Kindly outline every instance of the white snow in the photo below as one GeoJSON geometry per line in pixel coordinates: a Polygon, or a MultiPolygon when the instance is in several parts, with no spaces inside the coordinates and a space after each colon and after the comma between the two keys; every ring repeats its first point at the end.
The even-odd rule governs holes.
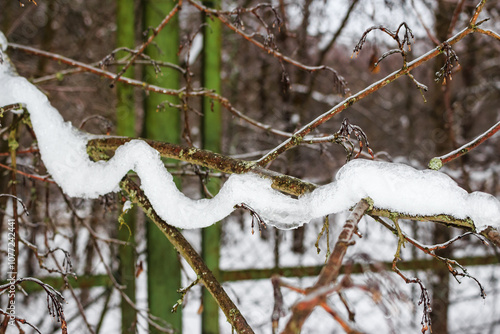
{"type": "MultiPolygon", "coordinates": [[[[113,158],[108,161],[91,162],[86,152],[87,140],[96,137],[77,130],[70,122],[65,122],[57,110],[51,106],[46,96],[27,80],[14,74],[7,60],[0,67],[0,106],[16,103],[24,103],[29,111],[43,161],[49,173],[66,194],[73,197],[92,198],[119,190],[119,182],[128,171],[134,170],[141,179],[141,186],[159,216],[170,224],[182,228],[199,228],[208,226],[228,216],[237,204],[245,203],[257,212],[267,223],[282,228],[294,228],[322,216],[347,210],[364,197],[371,197],[376,207],[412,215],[425,215],[446,214],[459,218],[472,218],[480,229],[488,225],[500,225],[500,202],[493,196],[483,193],[468,193],[457,185],[451,178],[437,171],[420,171],[401,164],[361,160],[355,160],[345,165],[338,173],[335,181],[297,199],[285,195],[271,188],[271,181],[250,173],[245,175],[232,175],[213,199],[192,200],[180,192],[176,187],[172,176],[165,168],[157,151],[141,140],[133,140],[117,149],[113,158]]],[[[5,49],[6,39],[0,32],[0,42],[5,49]]]]}
{"type": "Polygon", "coordinates": [[[1,31],[0,34],[0,50],[2,51],[6,51],[8,46],[8,42],[6,37],[5,36],[1,31]]]}
{"type": "Polygon", "coordinates": [[[489,225],[500,225],[500,202],[494,196],[480,192],[469,193],[457,185],[455,181],[445,174],[431,170],[418,170],[403,164],[358,159],[350,162],[340,169],[334,182],[319,188],[311,194],[311,203],[314,203],[313,216],[319,217],[328,213],[342,211],[341,208],[348,208],[356,204],[361,198],[369,197],[373,200],[376,207],[410,215],[431,216],[441,214],[447,214],[459,219],[471,218],[478,229],[482,229],[489,225]]]}
{"type": "Polygon", "coordinates": [[[122,212],[126,212],[132,208],[132,206],[133,206],[131,201],[130,200],[126,200],[124,204],[123,203],[122,212]]]}

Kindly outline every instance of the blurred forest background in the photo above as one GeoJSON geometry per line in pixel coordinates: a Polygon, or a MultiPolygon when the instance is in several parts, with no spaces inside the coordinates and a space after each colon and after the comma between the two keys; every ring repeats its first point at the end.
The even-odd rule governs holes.
{"type": "MultiPolygon", "coordinates": [[[[167,97],[118,83],[110,89],[111,80],[70,66],[60,61],[12,47],[7,51],[20,74],[34,81],[66,119],[89,133],[144,137],[206,148],[245,160],[257,159],[286,139],[280,132],[292,133],[344,99],[404,66],[401,54],[391,54],[374,67],[376,60],[388,51],[399,47],[394,39],[380,30],[370,31],[359,55],[352,52],[367,28],[380,25],[394,32],[403,21],[412,29],[411,48],[405,47],[410,62],[467,26],[478,0],[275,0],[268,6],[254,0],[220,1],[201,1],[204,7],[225,9],[224,17],[249,38],[236,34],[214,16],[207,16],[187,0],[146,51],[124,75],[161,87],[191,91],[214,88],[238,111],[263,125],[253,126],[211,99],[186,95],[167,97]],[[210,64],[203,65],[211,52],[220,53],[220,83],[211,84],[210,64]],[[221,48],[202,44],[221,29],[221,48]],[[220,118],[206,124],[203,116],[220,112],[220,118]],[[306,66],[323,66],[333,69],[309,71],[306,66]],[[272,55],[274,49],[297,63],[272,55]],[[212,131],[220,134],[214,142],[207,133],[212,131]],[[260,42],[262,48],[248,40],[260,42]]],[[[198,285],[190,290],[175,314],[169,311],[182,296],[175,291],[195,281],[195,275],[151,223],[137,210],[127,213],[125,228],[117,221],[124,198],[112,194],[95,201],[67,198],[52,184],[43,180],[44,170],[29,130],[20,126],[17,169],[38,179],[16,174],[17,196],[23,199],[31,215],[20,217],[19,275],[37,277],[65,293],[64,311],[70,333],[169,332],[173,329],[187,333],[231,333],[230,326],[198,285]]],[[[333,134],[338,131],[344,118],[363,129],[378,160],[406,163],[422,170],[431,158],[458,148],[500,121],[500,44],[498,39],[475,32],[451,47],[459,61],[452,60],[451,77],[435,79],[446,60],[444,54],[411,71],[416,80],[429,88],[425,93],[406,75],[355,104],[320,127],[317,133],[333,134]]],[[[116,73],[131,55],[119,47],[138,48],[171,10],[175,2],[168,0],[41,0],[37,2],[2,0],[0,4],[0,28],[10,42],[39,49],[116,73]]],[[[280,231],[270,227],[252,235],[249,212],[240,211],[211,232],[187,231],[182,232],[204,254],[206,261],[257,333],[271,333],[271,315],[274,303],[270,275],[277,272],[299,286],[310,286],[325,260],[326,240],[322,238],[318,255],[314,244],[324,222],[318,221],[294,231],[280,231]]],[[[460,286],[442,263],[426,261],[427,270],[411,261],[428,258],[407,247],[403,254],[412,275],[420,277],[432,295],[434,333],[494,333],[500,330],[500,314],[498,252],[473,238],[464,238],[441,255],[461,260],[488,292],[484,302],[474,281],[465,279],[460,286]]],[[[421,331],[422,307],[417,305],[421,291],[389,273],[377,273],[379,285],[392,285],[407,297],[381,304],[357,294],[351,296],[357,324],[366,332],[421,331]]],[[[347,159],[344,147],[331,143],[299,146],[281,155],[267,168],[319,184],[328,183],[347,159]]],[[[442,169],[468,191],[480,190],[500,197],[500,142],[498,134],[468,154],[442,169]]],[[[355,263],[391,262],[397,240],[375,222],[366,220],[360,228],[364,236],[348,254],[355,263]]],[[[206,189],[216,193],[218,179],[225,176],[189,164],[167,161],[168,168],[178,176],[178,184],[189,197],[199,198],[206,189]]],[[[60,332],[60,325],[47,314],[45,295],[27,283],[25,289],[30,294],[17,298],[18,315],[40,328],[43,333],[60,332]]],[[[407,232],[427,244],[443,243],[460,232],[428,223],[407,223],[407,232]]],[[[339,333],[344,330],[325,312],[316,311],[306,324],[303,333],[339,333]]],[[[481,27],[500,31],[500,2],[488,0],[479,19],[489,18],[481,27]]],[[[15,117],[7,113],[3,116],[0,164],[11,167],[7,131],[3,131],[15,117]]],[[[0,216],[4,246],[7,220],[12,214],[12,202],[2,198],[0,216]]],[[[12,173],[4,168],[1,172],[0,193],[11,193],[12,173]]],[[[332,217],[330,240],[334,240],[343,217],[332,217]]],[[[285,293],[285,305],[290,306],[299,295],[285,293]]],[[[0,268],[5,268],[5,247],[0,243],[0,268]]],[[[0,307],[7,304],[6,294],[0,296],[0,307]]],[[[356,274],[360,281],[374,273],[356,274]]]]}

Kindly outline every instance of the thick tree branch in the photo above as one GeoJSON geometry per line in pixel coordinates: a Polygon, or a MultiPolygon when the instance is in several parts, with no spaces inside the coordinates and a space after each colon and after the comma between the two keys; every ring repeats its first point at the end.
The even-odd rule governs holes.
{"type": "MultiPolygon", "coordinates": [[[[162,157],[183,161],[196,165],[220,171],[229,174],[242,174],[251,172],[273,181],[273,188],[288,194],[298,196],[303,195],[312,191],[318,186],[314,184],[288,175],[283,174],[261,167],[254,161],[247,161],[233,158],[206,150],[174,144],[167,143],[145,139],[142,139],[159,152],[162,157]]],[[[466,229],[470,231],[475,231],[475,227],[474,222],[469,219],[458,219],[449,215],[417,216],[411,216],[404,214],[374,207],[369,210],[370,215],[389,218],[408,219],[437,222],[448,226],[466,229]]],[[[110,155],[115,149],[135,138],[115,137],[105,137],[88,141],[87,150],[90,156],[96,160],[103,159],[108,159],[110,155]]]]}
{"type": "Polygon", "coordinates": [[[316,283],[311,288],[307,290],[307,294],[304,301],[296,303],[292,308],[292,315],[282,334],[291,334],[300,333],[302,326],[312,312],[314,308],[322,302],[325,302],[325,295],[318,299],[319,303],[309,303],[307,296],[311,295],[318,291],[326,288],[331,284],[335,282],[340,272],[343,260],[349,246],[353,244],[351,240],[356,230],[357,225],[364,214],[372,205],[371,200],[362,199],[354,208],[347,220],[340,234],[333,250],[326,264],[323,268],[316,283]]]}
{"type": "Polygon", "coordinates": [[[449,215],[419,216],[413,216],[405,214],[397,213],[385,209],[373,208],[369,212],[370,215],[381,217],[384,217],[392,219],[396,218],[399,219],[406,219],[422,221],[428,221],[437,222],[445,225],[451,227],[464,228],[470,231],[475,231],[475,226],[473,221],[469,219],[458,219],[454,217],[449,215]]]}
{"type": "MultiPolygon", "coordinates": [[[[145,139],[142,139],[159,152],[162,157],[175,159],[216,170],[230,174],[243,174],[249,172],[253,172],[258,174],[265,178],[272,179],[274,188],[292,195],[301,195],[313,190],[318,186],[291,176],[285,175],[257,166],[255,162],[242,160],[233,158],[206,150],[180,145],[145,139]]],[[[89,141],[87,148],[89,155],[98,160],[107,158],[106,151],[112,151],[135,138],[115,137],[107,137],[89,141]]]]}
{"type": "Polygon", "coordinates": [[[236,331],[238,333],[254,333],[236,306],[228,296],[218,281],[203,261],[200,255],[194,249],[184,237],[180,231],[174,227],[169,225],[158,216],[140,187],[129,178],[125,176],[120,185],[121,189],[125,192],[133,202],[139,205],[150,219],[154,222],[176,249],[190,265],[197,275],[197,276],[214,298],[225,315],[227,320],[236,331]]]}

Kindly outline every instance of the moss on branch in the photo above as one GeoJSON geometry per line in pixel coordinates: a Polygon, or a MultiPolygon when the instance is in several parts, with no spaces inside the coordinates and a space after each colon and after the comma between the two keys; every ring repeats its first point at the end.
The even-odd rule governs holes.
{"type": "Polygon", "coordinates": [[[121,188],[129,197],[133,202],[140,206],[147,215],[158,227],[195,272],[197,276],[211,294],[215,299],[221,309],[225,314],[228,321],[238,333],[254,333],[236,306],[225,292],[221,285],[196,251],[178,229],[168,224],[157,215],[151,204],[139,186],[126,176],[120,183],[121,188]]]}
{"type": "MultiPolygon", "coordinates": [[[[272,188],[291,195],[299,196],[314,190],[318,186],[316,185],[291,176],[282,174],[259,166],[253,161],[247,161],[233,158],[217,153],[206,150],[180,145],[144,139],[147,143],[159,152],[162,157],[175,159],[212,169],[225,173],[232,174],[242,174],[251,172],[273,181],[272,188]]],[[[409,219],[421,221],[430,221],[440,223],[447,226],[465,229],[472,231],[476,231],[476,227],[471,219],[458,219],[450,215],[414,216],[375,207],[372,204],[367,213],[374,216],[385,217],[391,219],[409,219]]],[[[115,137],[106,137],[88,141],[87,151],[94,160],[106,159],[113,155],[113,150],[135,138],[115,137]]]]}

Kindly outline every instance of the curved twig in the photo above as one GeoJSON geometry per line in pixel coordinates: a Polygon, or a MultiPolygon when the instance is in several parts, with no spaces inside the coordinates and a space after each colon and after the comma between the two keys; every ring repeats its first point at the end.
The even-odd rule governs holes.
{"type": "MultiPolygon", "coordinates": [[[[111,79],[116,79],[116,73],[110,72],[61,55],[22,45],[14,43],[9,43],[8,47],[13,49],[20,50],[27,53],[48,58],[58,62],[66,64],[103,77],[111,79]]],[[[178,95],[183,91],[163,88],[155,85],[151,85],[141,81],[124,77],[120,77],[116,80],[132,86],[141,88],[152,92],[169,95],[178,95]]]]}

